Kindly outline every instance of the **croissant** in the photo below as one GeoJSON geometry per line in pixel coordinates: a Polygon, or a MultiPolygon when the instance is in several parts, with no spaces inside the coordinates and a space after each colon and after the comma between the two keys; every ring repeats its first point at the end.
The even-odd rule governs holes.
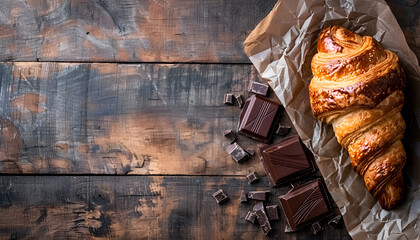
{"type": "Polygon", "coordinates": [[[400,113],[405,99],[402,90],[406,83],[405,74],[398,62],[397,54],[383,48],[376,40],[369,36],[361,36],[345,28],[338,26],[332,26],[323,30],[318,38],[317,47],[318,52],[312,59],[311,66],[313,77],[309,86],[310,104],[315,117],[328,124],[332,124],[337,140],[341,146],[348,151],[354,170],[362,177],[368,190],[379,202],[384,209],[391,209],[403,198],[404,186],[402,171],[406,160],[406,154],[401,141],[405,128],[405,122],[400,113]]]}

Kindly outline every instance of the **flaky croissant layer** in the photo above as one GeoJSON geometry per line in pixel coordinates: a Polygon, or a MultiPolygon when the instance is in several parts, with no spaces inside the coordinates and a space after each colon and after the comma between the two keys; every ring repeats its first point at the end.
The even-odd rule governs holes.
{"type": "Polygon", "coordinates": [[[406,83],[404,71],[399,64],[397,55],[390,51],[384,49],[376,40],[369,36],[361,36],[349,30],[339,26],[330,26],[322,31],[318,39],[317,47],[318,53],[313,57],[311,65],[313,77],[309,86],[310,101],[313,114],[322,121],[333,125],[334,131],[338,141],[349,153],[352,165],[356,172],[363,177],[368,190],[379,202],[384,209],[391,209],[401,200],[404,190],[402,172],[406,159],[405,151],[401,141],[405,128],[404,120],[400,113],[404,100],[402,90],[406,83]]]}

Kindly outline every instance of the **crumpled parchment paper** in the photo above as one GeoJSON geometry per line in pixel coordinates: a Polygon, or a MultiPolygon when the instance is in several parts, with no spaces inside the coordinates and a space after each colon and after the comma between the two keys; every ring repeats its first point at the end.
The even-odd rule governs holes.
{"type": "Polygon", "coordinates": [[[420,130],[420,68],[416,57],[407,44],[404,35],[386,2],[378,0],[280,0],[266,18],[253,30],[244,43],[245,51],[260,74],[270,85],[283,105],[305,145],[314,153],[316,161],[331,194],[342,213],[347,230],[354,239],[419,239],[420,233],[419,221],[420,217],[420,130]],[[405,169],[406,196],[396,209],[390,211],[384,210],[367,190],[363,180],[352,168],[348,154],[336,141],[332,127],[322,123],[313,116],[310,108],[308,86],[312,77],[310,66],[311,59],[316,52],[316,42],[321,29],[331,25],[341,25],[361,35],[370,35],[380,42],[383,47],[395,52],[399,57],[407,76],[407,85],[405,89],[405,105],[402,111],[407,127],[403,141],[408,157],[405,169]]]}

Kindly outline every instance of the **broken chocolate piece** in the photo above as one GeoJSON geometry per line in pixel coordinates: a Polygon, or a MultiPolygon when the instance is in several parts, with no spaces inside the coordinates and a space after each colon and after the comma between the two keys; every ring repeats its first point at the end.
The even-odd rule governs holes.
{"type": "Polygon", "coordinates": [[[212,194],[212,195],[215,199],[218,204],[222,204],[226,202],[229,198],[227,196],[223,191],[224,190],[220,189],[219,190],[212,194]]]}
{"type": "Polygon", "coordinates": [[[319,222],[316,222],[311,225],[311,230],[312,234],[316,235],[317,234],[321,231],[322,231],[322,227],[319,222]]]}
{"type": "Polygon", "coordinates": [[[248,87],[248,91],[250,92],[264,96],[266,96],[268,92],[269,86],[265,84],[253,81],[251,81],[248,87]]]}
{"type": "Polygon", "coordinates": [[[332,228],[334,229],[338,228],[341,222],[342,216],[340,215],[338,215],[328,221],[328,225],[332,228]]]}
{"type": "Polygon", "coordinates": [[[251,223],[255,223],[256,217],[256,215],[254,211],[248,211],[247,216],[246,214],[245,220],[251,222],[251,223]]]}
{"type": "Polygon", "coordinates": [[[249,183],[250,184],[259,180],[260,179],[257,173],[255,171],[247,175],[246,176],[246,177],[249,183]]]}
{"type": "Polygon", "coordinates": [[[241,147],[235,142],[235,143],[225,146],[226,151],[229,153],[236,162],[240,163],[247,159],[250,156],[244,151],[245,150],[241,147]]]}
{"type": "Polygon", "coordinates": [[[254,95],[249,98],[246,101],[239,117],[238,132],[239,133],[254,139],[265,142],[269,142],[272,136],[273,130],[274,130],[273,123],[277,121],[279,113],[279,104],[261,96],[254,95]]]}
{"type": "Polygon", "coordinates": [[[239,108],[242,108],[243,107],[243,103],[244,103],[241,95],[235,95],[235,98],[238,104],[239,108]]]}
{"type": "Polygon", "coordinates": [[[224,104],[228,104],[231,105],[235,104],[233,102],[233,94],[229,93],[225,93],[224,96],[224,104]]]}
{"type": "Polygon", "coordinates": [[[279,123],[278,127],[275,133],[281,136],[283,136],[287,135],[290,131],[292,127],[287,125],[282,125],[284,124],[279,123]]]}
{"type": "Polygon", "coordinates": [[[260,202],[254,206],[253,211],[255,212],[256,216],[261,228],[263,231],[264,235],[268,235],[272,229],[270,224],[269,220],[265,211],[263,202],[260,202]]]}
{"type": "Polygon", "coordinates": [[[236,140],[236,136],[235,132],[234,132],[231,130],[227,130],[223,132],[223,134],[230,142],[231,143],[235,142],[236,140]]]}
{"type": "Polygon", "coordinates": [[[246,151],[248,153],[252,156],[256,155],[255,154],[255,151],[251,148],[247,148],[246,151]]]}
{"type": "Polygon", "coordinates": [[[279,220],[278,211],[278,205],[269,205],[271,206],[266,206],[266,210],[268,217],[269,220],[279,220]]]}
{"type": "Polygon", "coordinates": [[[294,137],[288,138],[283,141],[270,145],[260,147],[257,149],[267,175],[270,186],[274,187],[297,179],[315,171],[314,167],[311,161],[312,157],[305,149],[298,136],[294,137]]]}
{"type": "Polygon", "coordinates": [[[286,194],[279,197],[280,202],[285,216],[288,222],[288,225],[292,231],[294,231],[302,227],[313,223],[331,215],[332,211],[325,187],[320,179],[317,179],[298,186],[292,189],[286,194]]]}
{"type": "Polygon", "coordinates": [[[243,203],[248,202],[247,196],[245,191],[243,190],[241,191],[240,202],[243,203]]]}
{"type": "Polygon", "coordinates": [[[251,199],[263,201],[269,201],[271,198],[271,192],[269,191],[252,191],[248,193],[248,198],[251,199]]]}

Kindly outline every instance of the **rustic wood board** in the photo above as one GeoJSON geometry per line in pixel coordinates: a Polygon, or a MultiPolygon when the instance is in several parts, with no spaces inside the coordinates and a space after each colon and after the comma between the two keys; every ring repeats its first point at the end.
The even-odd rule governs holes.
{"type": "MultiPolygon", "coordinates": [[[[263,169],[259,160],[255,157],[242,164],[237,164],[227,153],[221,145],[226,141],[221,132],[228,129],[236,129],[240,109],[237,105],[231,106],[223,104],[223,94],[229,92],[244,94],[244,101],[248,95],[247,86],[250,81],[261,81],[256,70],[250,65],[164,64],[48,63],[16,63],[0,63],[0,122],[1,126],[0,145],[0,173],[93,174],[161,174],[216,175],[242,175],[252,170],[256,170],[262,174],[263,169]]],[[[252,147],[255,151],[258,142],[239,135],[239,143],[244,147],[252,147]]],[[[284,114],[283,121],[290,121],[284,114]]]]}
{"type": "MultiPolygon", "coordinates": [[[[245,204],[238,202],[241,190],[249,191],[256,190],[272,190],[273,197],[269,204],[279,204],[277,197],[287,192],[291,188],[287,186],[274,189],[268,187],[268,182],[265,177],[258,183],[249,185],[244,177],[165,176],[0,176],[0,239],[55,239],[60,238],[71,239],[92,238],[137,239],[263,239],[263,234],[258,225],[249,223],[244,220],[246,214],[256,202],[245,204]],[[211,194],[221,188],[230,197],[230,201],[222,205],[217,205],[211,194]]],[[[274,230],[268,239],[351,239],[342,224],[340,229],[332,229],[324,223],[324,230],[318,235],[312,236],[308,227],[297,233],[284,233],[286,221],[280,210],[281,221],[271,221],[274,230]]]]}
{"type": "MultiPolygon", "coordinates": [[[[79,0],[60,0],[52,1],[16,0],[2,2],[0,9],[0,61],[49,61],[104,62],[228,62],[238,63],[249,61],[243,51],[242,43],[253,28],[265,17],[275,4],[276,0],[262,0],[258,1],[240,0],[225,1],[185,0],[163,0],[159,1],[145,0],[113,0],[101,1],[79,0]]],[[[403,29],[409,44],[419,57],[420,55],[420,44],[417,38],[420,31],[419,17],[420,13],[420,4],[416,4],[417,0],[387,0],[403,29]]]]}
{"type": "Polygon", "coordinates": [[[160,0],[156,1],[148,0],[108,0],[104,1],[74,0],[37,1],[33,0],[3,1],[0,7],[0,61],[73,61],[106,62],[250,62],[243,51],[242,43],[253,28],[265,17],[275,4],[275,0],[250,1],[246,0],[219,1],[189,0],[160,0]]]}

